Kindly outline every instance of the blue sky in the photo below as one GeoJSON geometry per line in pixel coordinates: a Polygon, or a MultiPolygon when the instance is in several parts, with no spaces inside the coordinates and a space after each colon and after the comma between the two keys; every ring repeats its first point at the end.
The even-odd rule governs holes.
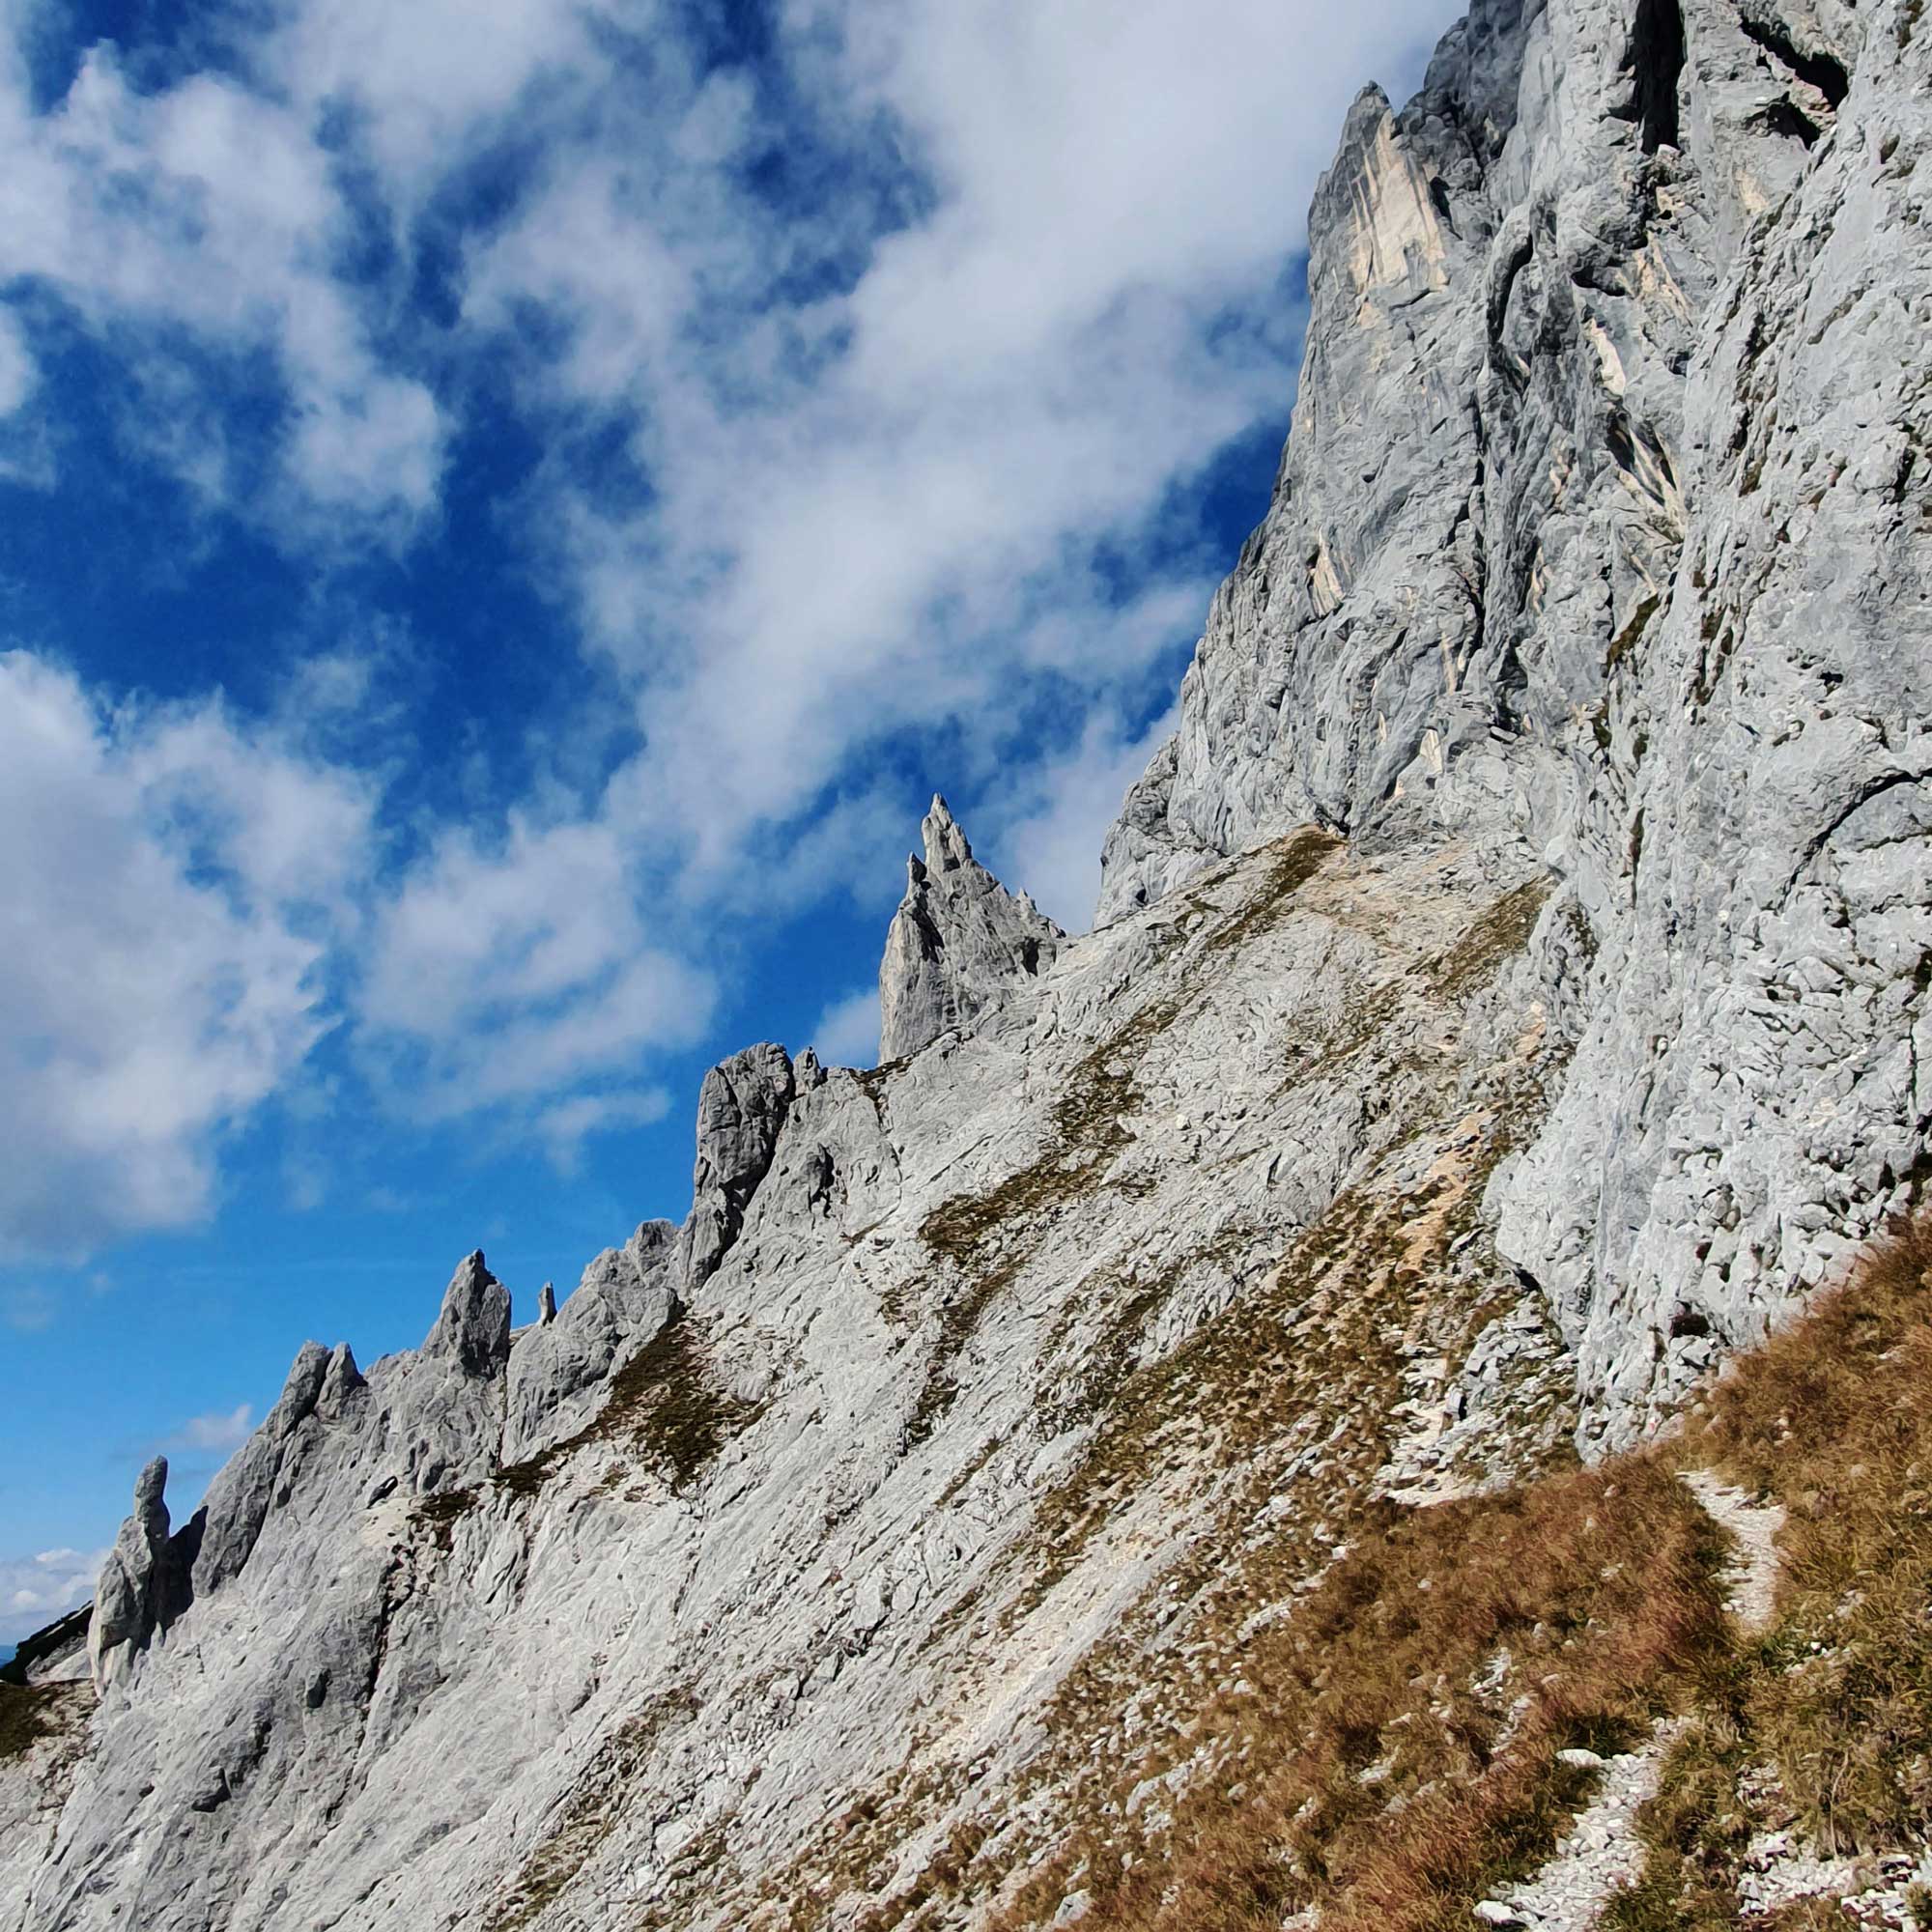
{"type": "Polygon", "coordinates": [[[968,0],[782,0],[744,7],[560,0],[273,0],[189,9],[0,0],[0,1064],[12,1097],[0,1149],[0,1642],[83,1594],[145,1456],[167,1449],[178,1514],[271,1400],[300,1341],[349,1339],[364,1361],[421,1339],[457,1258],[480,1244],[524,1309],[644,1218],[688,1207],[693,1102],[705,1065],[754,1037],[867,1060],[877,955],[926,796],[945,789],[988,861],[1074,928],[1089,917],[1104,824],[1158,736],[1213,583],[1266,503],[1298,355],[1305,207],[1357,85],[1412,86],[1447,4],[1065,0],[1049,10],[968,0]]]}

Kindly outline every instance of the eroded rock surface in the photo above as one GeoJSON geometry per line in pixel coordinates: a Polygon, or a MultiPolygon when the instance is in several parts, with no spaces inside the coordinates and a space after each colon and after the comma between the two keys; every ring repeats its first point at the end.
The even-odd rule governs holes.
{"type": "MultiPolygon", "coordinates": [[[[145,1927],[790,1926],[812,1896],[861,1909],[843,1814],[863,1796],[873,1889],[935,1853],[956,1822],[1034,1778],[1068,1802],[1135,1759],[1135,1723],[1183,1710],[1232,1667],[1230,1605],[1320,1568],[1324,1546],[1284,1556],[1282,1538],[1401,1485],[1480,1486],[1548,1452],[1568,1432],[1567,1358],[1539,1334],[1479,1221],[1485,1176],[1545,1104],[1546,1022],[1520,955],[1542,885],[1492,881],[1463,849],[1364,862],[1318,832],[1271,844],[1057,956],[1037,977],[1025,1024],[952,1037],[883,1075],[761,1053],[707,1084],[699,1166],[737,1212],[736,1236],[687,1298],[669,1288],[685,1239],[657,1223],[595,1264],[552,1320],[509,1336],[504,1293],[476,1256],[460,1266],[426,1347],[349,1378],[345,1357],[303,1350],[283,1402],[210,1494],[202,1547],[247,1549],[110,1691],[47,1858],[9,1880],[0,1925],[107,1928],[138,1898],[145,1927]],[[1066,1672],[1106,1665],[1140,1715],[1066,1733],[1052,1706],[1066,1672]],[[1208,1550],[1195,1592],[1200,1646],[1144,1615],[1208,1550]],[[308,1401],[341,1359],[346,1399],[308,1401]]],[[[1024,1864],[1062,1831],[1053,1804],[1014,1807],[1004,1854],[1024,1864]]]]}
{"type": "Polygon", "coordinates": [[[605,1397],[605,1384],[620,1355],[654,1339],[671,1321],[678,1307],[670,1279],[677,1230],[666,1221],[645,1222],[621,1249],[606,1250],[588,1265],[578,1288],[558,1311],[549,1283],[541,1290],[539,1323],[516,1337],[508,1360],[502,1454],[505,1463],[518,1463],[576,1433],[605,1397]]]}
{"type": "Polygon", "coordinates": [[[767,1171],[795,1091],[795,1073],[789,1056],[777,1044],[763,1043],[744,1050],[707,1072],[699,1095],[693,1210],[679,1237],[676,1273],[686,1293],[702,1284],[737,1237],[747,1203],[767,1171]]]}
{"type": "Polygon", "coordinates": [[[1485,0],[1440,47],[1421,95],[1398,112],[1373,90],[1358,100],[1311,218],[1311,327],[1293,429],[1271,510],[1217,598],[1182,691],[1180,729],[1135,788],[1108,841],[1102,918],[1150,901],[1219,856],[1299,823],[1334,826],[1372,850],[1456,835],[1501,862],[1544,867],[1553,887],[1536,948],[1553,1021],[1577,1051],[1553,1121],[1496,1184],[1505,1248],[1548,1293],[1583,1366],[1589,1443],[1624,1441],[1727,1350],[1751,1341],[1915,1191],[1932,1100],[1921,1070],[1932,874],[1924,432],[1932,243],[1925,220],[1926,48],[1912,7],[1720,0],[1485,0]]]}
{"type": "Polygon", "coordinates": [[[105,1687],[131,1670],[133,1657],[168,1627],[185,1605],[186,1594],[182,1552],[171,1547],[171,1521],[164,1495],[168,1465],[165,1457],[157,1457],[143,1468],[135,1485],[132,1509],[104,1563],[97,1590],[89,1633],[89,1658],[96,1682],[105,1687]]]}
{"type": "Polygon", "coordinates": [[[913,1054],[950,1031],[970,1031],[982,1015],[1009,1005],[1017,984],[1037,978],[1065,941],[1065,934],[1024,895],[1013,896],[974,856],[970,844],[942,797],[935,796],[922,827],[924,858],[909,857],[907,891],[892,922],[880,971],[881,1062],[913,1054]]]}

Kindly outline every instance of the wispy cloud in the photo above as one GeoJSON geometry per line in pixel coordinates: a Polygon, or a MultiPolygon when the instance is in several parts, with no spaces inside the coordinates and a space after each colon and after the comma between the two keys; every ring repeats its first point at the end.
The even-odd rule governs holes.
{"type": "Polygon", "coordinates": [[[86,1552],[63,1547],[18,1557],[0,1557],[0,1641],[15,1642],[90,1600],[97,1577],[107,1552],[105,1548],[86,1552]]]}
{"type": "MultiPolygon", "coordinates": [[[[213,72],[193,73],[157,92],[134,84],[106,42],[88,51],[67,94],[44,112],[35,111],[17,45],[0,44],[0,266],[9,281],[30,280],[96,331],[140,331],[123,338],[132,373],[166,395],[196,371],[179,348],[185,341],[220,357],[272,354],[286,382],[290,428],[280,450],[280,472],[298,498],[340,512],[416,515],[434,504],[445,425],[430,390],[411,373],[385,366],[355,290],[330,268],[350,235],[350,214],[311,111],[213,72]]],[[[130,412],[125,427],[203,490],[228,495],[217,437],[172,438],[179,411],[130,412]]]]}
{"type": "Polygon", "coordinates": [[[1101,706],[1089,713],[1077,743],[1034,767],[1023,785],[1005,801],[1009,810],[992,829],[1014,876],[1024,881],[1043,909],[1071,930],[1083,930],[1090,921],[1099,889],[1101,846],[1127,787],[1143,772],[1152,753],[1174,729],[1177,713],[1171,706],[1139,731],[1125,727],[1112,707],[1101,706]]]}
{"type": "Polygon", "coordinates": [[[31,1334],[45,1332],[52,1325],[57,1310],[56,1298],[43,1287],[30,1284],[9,1290],[0,1303],[0,1319],[16,1333],[31,1334]]]}
{"type": "Polygon", "coordinates": [[[827,1065],[869,1067],[876,1063],[880,1034],[880,1009],[877,986],[867,985],[829,1005],[821,1014],[808,1041],[827,1065]]]}
{"type": "MultiPolygon", "coordinates": [[[[0,1137],[0,1253],[74,1252],[135,1230],[190,1225],[215,1201],[219,1137],[289,1091],[326,1032],[341,1029],[367,1096],[417,1122],[487,1114],[567,1167],[588,1135],[649,1119],[652,1059],[698,1040],[719,1006],[720,934],[842,892],[889,904],[905,838],[895,773],[927,766],[1012,877],[1072,926],[1091,907],[1099,838],[1219,566],[1172,508],[1228,442],[1283,414],[1301,306],[1293,268],[1308,198],[1349,95],[1369,71],[1409,69],[1455,1],[1372,0],[1342,12],[1305,0],[1083,0],[1021,11],[987,0],[781,0],[754,54],[685,13],[573,0],[294,0],[222,17],[218,65],[94,46],[56,99],[37,99],[14,33],[0,47],[0,419],[14,475],[53,402],[50,350],[77,331],[121,374],[110,404],[129,449],[291,553],[389,556],[433,538],[455,438],[502,418],[543,455],[498,507],[501,535],[566,614],[532,674],[623,714],[587,754],[560,732],[532,777],[387,817],[371,743],[391,636],[319,650],[266,724],[220,700],[133,709],[32,658],[0,658],[0,897],[22,939],[0,952],[0,1066],[14,1100],[0,1137]]],[[[822,1050],[870,1057],[864,992],[822,1016],[822,1050]]],[[[315,1198],[317,1171],[296,1161],[295,1199],[315,1198]]]]}
{"type": "Polygon", "coordinates": [[[162,1446],[171,1453],[213,1453],[225,1455],[238,1447],[250,1435],[253,1425],[253,1406],[244,1402],[231,1411],[207,1413],[190,1418],[169,1436],[162,1446]]]}
{"type": "Polygon", "coordinates": [[[0,895],[12,939],[0,952],[0,1064],[13,1100],[0,1130],[0,1256],[83,1251],[125,1230],[190,1225],[209,1209],[214,1187],[213,1135],[261,1105],[300,1062],[328,1022],[323,978],[332,922],[347,911],[372,802],[352,775],[317,767],[270,739],[244,736],[213,702],[188,709],[108,714],[66,672],[18,653],[0,656],[0,809],[11,834],[0,845],[0,895]]]}
{"type": "Polygon", "coordinates": [[[592,821],[539,828],[519,818],[494,850],[467,833],[451,834],[384,906],[375,930],[361,1004],[373,1071],[421,1119],[448,1118],[503,1101],[537,1097],[630,1060],[646,1047],[688,1043],[709,1020],[716,988],[709,975],[651,941],[632,876],[635,860],[611,823],[592,821]]]}
{"type": "Polygon", "coordinates": [[[670,1112],[670,1095],[661,1088],[635,1092],[582,1094],[542,1109],[535,1124],[553,1165],[565,1174],[576,1170],[584,1141],[590,1136],[659,1122],[670,1112]]]}

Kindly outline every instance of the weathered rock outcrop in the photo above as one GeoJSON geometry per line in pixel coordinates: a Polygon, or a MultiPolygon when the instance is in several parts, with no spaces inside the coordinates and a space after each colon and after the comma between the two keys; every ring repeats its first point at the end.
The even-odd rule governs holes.
{"type": "Polygon", "coordinates": [[[943,798],[936,795],[922,826],[924,857],[909,856],[907,890],[891,924],[880,971],[881,1061],[892,1061],[916,1052],[949,1031],[970,1031],[985,1012],[1008,1006],[1017,983],[1036,978],[1066,941],[1065,931],[1039,912],[1029,895],[1014,896],[980,863],[943,798]]]}
{"type": "Polygon", "coordinates": [[[604,1398],[606,1382],[620,1355],[654,1339],[672,1320],[678,1308],[670,1278],[677,1230],[668,1222],[643,1223],[622,1249],[606,1250],[587,1266],[578,1288],[558,1312],[550,1283],[541,1291],[539,1322],[516,1338],[508,1359],[502,1458],[507,1464],[519,1463],[575,1434],[604,1398]]]}
{"type": "MultiPolygon", "coordinates": [[[[1081,1902],[1021,1889],[1069,1842],[1159,1861],[1166,1804],[1190,1777],[1239,1789],[1246,1772],[1210,1752],[1148,1780],[1147,1751],[1248,1694],[1251,1647],[1293,1622],[1340,1549],[1398,1517],[1643,1430],[1691,1377],[1785,1310],[1926,1173],[1932,921],[1932,470],[1923,431],[1932,391],[1932,34],[1914,0],[1480,0],[1406,108],[1362,96],[1312,214],[1311,324],[1293,431],[1270,512],[1212,606],[1179,718],[1109,838],[1102,924],[1071,941],[991,880],[937,801],[881,971],[885,1065],[860,1074],[758,1045],[705,1077],[689,1220],[648,1224],[512,1338],[507,1293],[472,1256],[422,1350],[374,1364],[305,1349],[275,1409],[174,1537],[154,1472],[101,1584],[94,1653],[110,1691],[55,1798],[28,1804],[0,1764],[0,1815],[34,1825],[0,1860],[0,1932],[366,1932],[856,1927],[867,1918],[964,1929],[997,1900],[1069,1923],[1081,1902]]],[[[1350,1804],[1391,1739],[1336,1773],[1350,1804]]]]}
{"type": "Polygon", "coordinates": [[[766,1174],[796,1088],[791,1059],[780,1045],[763,1043],[744,1050],[708,1071],[701,1086],[697,1114],[697,1150],[693,1180],[694,1206],[678,1240],[676,1273],[682,1293],[691,1293],[712,1273],[738,1235],[749,1199],[766,1174]]]}
{"type": "Polygon", "coordinates": [[[1063,949],[1029,990],[1030,1019],[938,1042],[895,1071],[860,1074],[762,1049],[718,1069],[699,1118],[701,1198],[677,1241],[658,1223],[594,1264],[553,1320],[509,1336],[503,1293],[477,1257],[462,1264],[422,1350],[375,1362],[344,1403],[307,1398],[342,1356],[301,1351],[285,1400],[210,1492],[205,1543],[248,1549],[114,1689],[42,1857],[0,1868],[6,1932],[103,1932],[137,1914],[156,1932],[603,1924],[777,1928],[849,1887],[847,1811],[867,1793],[883,1888],[992,1803],[1009,1816],[992,1855],[1024,1868],[1065,1831],[1061,1810],[1138,1753],[1133,1723],[1179,1721],[1197,1661],[1192,1644],[1122,1651],[1140,1717],[1090,1729],[1070,1756],[1048,1713],[1056,1685],[1138,1605],[1167,1597],[1189,1549],[1212,1549],[1217,1590],[1276,1577],[1274,1547],[1253,1525],[1321,1521],[1375,1497],[1449,1495],[1559,1441],[1574,1362],[1480,1233],[1482,1179],[1539,1112],[1546,1058],[1535,985],[1520,970],[1534,881],[1491,882],[1465,853],[1362,862],[1318,833],[1256,852],[1154,909],[1063,949]],[[688,1298],[668,1284],[722,1200],[736,1227],[688,1298]]]}
{"type": "Polygon", "coordinates": [[[89,1630],[89,1660],[97,1684],[105,1689],[132,1669],[133,1658],[171,1624],[187,1598],[180,1552],[171,1547],[170,1519],[164,1496],[168,1465],[165,1457],[157,1457],[143,1468],[135,1484],[132,1512],[124,1522],[100,1574],[89,1630]]]}

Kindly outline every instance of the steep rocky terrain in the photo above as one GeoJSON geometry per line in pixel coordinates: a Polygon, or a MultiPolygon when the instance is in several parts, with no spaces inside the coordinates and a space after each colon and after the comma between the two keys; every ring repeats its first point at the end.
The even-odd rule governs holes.
{"type": "MultiPolygon", "coordinates": [[[[1595,1923],[1613,1882],[1690,1895],[1634,1819],[1681,1784],[1727,1629],[1719,1479],[1692,1490],[1642,1441],[1918,1195],[1926,1144],[1932,943],[1932,467],[1925,463],[1932,30],[1911,0],[1479,0],[1405,109],[1364,94],[1313,209],[1307,360],[1273,506],[1216,600],[1165,747],[1109,836],[1099,926],[1071,940],[992,878],[936,800],[881,969],[885,1064],[863,1074],[757,1045],[705,1079],[690,1218],[643,1226],[524,1328],[480,1254],[461,1264],[422,1350],[359,1368],[348,1347],[304,1349],[273,1411],[180,1526],[153,1467],[103,1576],[82,1664],[75,1631],[31,1652],[0,1703],[0,1927],[192,1929],[1144,1925],[1595,1923]]],[[[1720,1445],[1756,1487],[1778,1487],[1746,1432],[1720,1445]]],[[[1913,1457],[1868,1452],[1917,1510],[1913,1457]]]]}

